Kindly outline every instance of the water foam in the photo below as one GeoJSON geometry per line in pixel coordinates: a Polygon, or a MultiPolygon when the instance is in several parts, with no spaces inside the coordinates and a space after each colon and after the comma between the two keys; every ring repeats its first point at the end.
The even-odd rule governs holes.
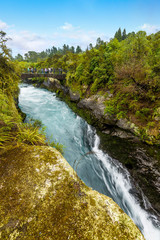
{"type": "MultiPolygon", "coordinates": [[[[116,162],[116,165],[112,158],[101,150],[99,149],[100,141],[100,140],[97,134],[95,132],[94,137],[94,144],[92,148],[92,150],[95,154],[98,160],[102,162],[104,167],[104,170],[102,170],[102,177],[107,189],[110,193],[112,197],[117,203],[131,218],[139,228],[143,234],[146,239],[147,240],[159,240],[160,238],[160,230],[156,227],[154,225],[151,219],[150,218],[151,216],[144,210],[141,207],[134,197],[134,196],[130,194],[130,191],[132,187],[130,180],[130,175],[126,169],[124,169],[120,163],[116,162]],[[107,174],[107,179],[106,176],[106,172],[107,174]]],[[[88,126],[88,130],[89,136],[91,135],[90,131],[93,131],[90,126],[88,126]]]]}

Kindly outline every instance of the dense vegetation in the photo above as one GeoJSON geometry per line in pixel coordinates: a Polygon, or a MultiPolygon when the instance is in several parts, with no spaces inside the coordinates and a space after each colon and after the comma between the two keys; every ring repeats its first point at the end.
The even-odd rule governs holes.
{"type": "MultiPolygon", "coordinates": [[[[141,138],[149,143],[153,143],[158,140],[160,140],[160,62],[160,32],[147,36],[146,32],[142,31],[135,33],[134,32],[126,34],[125,28],[122,33],[120,28],[116,33],[114,38],[107,42],[102,41],[99,37],[94,48],[91,43],[85,52],[77,53],[68,50],[66,53],[56,53],[44,60],[42,60],[34,65],[38,68],[48,67],[61,68],[67,71],[67,84],[73,90],[80,93],[81,97],[88,97],[94,94],[98,94],[103,95],[106,99],[106,113],[107,113],[119,119],[121,118],[125,118],[134,123],[141,130],[137,133],[141,135],[141,138]],[[108,99],[108,93],[112,93],[112,98],[108,99]]],[[[21,67],[30,63],[20,62],[21,67]]]]}
{"type": "MultiPolygon", "coordinates": [[[[18,112],[15,103],[17,104],[18,95],[19,91],[18,85],[20,78],[20,69],[18,65],[11,60],[10,50],[6,46],[6,40],[7,42],[6,33],[0,30],[0,150],[7,147],[11,147],[11,145],[18,146],[22,143],[33,145],[46,145],[46,138],[43,127],[41,131],[40,129],[41,126],[39,121],[35,120],[36,121],[32,120],[31,123],[22,123],[22,118],[18,112]]],[[[48,144],[53,146],[57,148],[58,150],[62,151],[62,146],[59,144],[54,142],[50,143],[48,139],[48,144]]]]}
{"type": "Polygon", "coordinates": [[[69,47],[71,46],[64,44],[62,48],[57,48],[54,46],[50,49],[46,49],[46,50],[39,53],[38,53],[34,51],[28,51],[28,53],[26,53],[25,52],[24,57],[20,54],[17,54],[17,56],[15,56],[14,60],[30,62],[34,63],[39,61],[42,60],[49,58],[47,57],[52,57],[57,54],[63,55],[67,53],[67,52],[78,53],[82,52],[82,50],[79,45],[75,48],[74,46],[69,47]]]}

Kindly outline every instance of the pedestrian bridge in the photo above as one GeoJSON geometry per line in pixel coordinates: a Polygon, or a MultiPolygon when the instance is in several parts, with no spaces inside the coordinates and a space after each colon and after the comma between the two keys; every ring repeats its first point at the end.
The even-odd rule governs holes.
{"type": "Polygon", "coordinates": [[[66,76],[66,74],[62,74],[46,73],[42,74],[44,73],[22,73],[21,75],[21,79],[24,80],[32,79],[33,78],[38,78],[43,77],[54,78],[60,81],[61,81],[65,80],[66,76]]]}

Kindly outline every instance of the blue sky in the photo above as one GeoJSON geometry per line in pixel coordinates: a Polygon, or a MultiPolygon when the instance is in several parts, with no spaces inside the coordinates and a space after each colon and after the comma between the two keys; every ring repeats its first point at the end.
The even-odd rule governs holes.
{"type": "Polygon", "coordinates": [[[9,42],[9,46],[13,51],[13,55],[19,53],[23,54],[30,50],[41,51],[53,46],[60,47],[64,44],[75,45],[73,46],[80,45],[84,50],[90,42],[95,44],[97,38],[100,37],[106,41],[113,37],[118,28],[121,27],[121,29],[125,28],[127,32],[143,30],[147,31],[148,34],[153,33],[160,29],[160,0],[77,0],[63,0],[59,1],[49,0],[26,0],[28,1],[3,0],[0,5],[1,10],[0,13],[0,29],[6,32],[13,40],[9,42]]]}

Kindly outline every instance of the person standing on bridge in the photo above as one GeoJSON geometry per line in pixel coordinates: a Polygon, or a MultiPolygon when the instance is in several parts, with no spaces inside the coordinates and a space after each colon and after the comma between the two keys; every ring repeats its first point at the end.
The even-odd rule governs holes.
{"type": "Polygon", "coordinates": [[[41,72],[43,75],[43,68],[41,68],[41,72]]]}

